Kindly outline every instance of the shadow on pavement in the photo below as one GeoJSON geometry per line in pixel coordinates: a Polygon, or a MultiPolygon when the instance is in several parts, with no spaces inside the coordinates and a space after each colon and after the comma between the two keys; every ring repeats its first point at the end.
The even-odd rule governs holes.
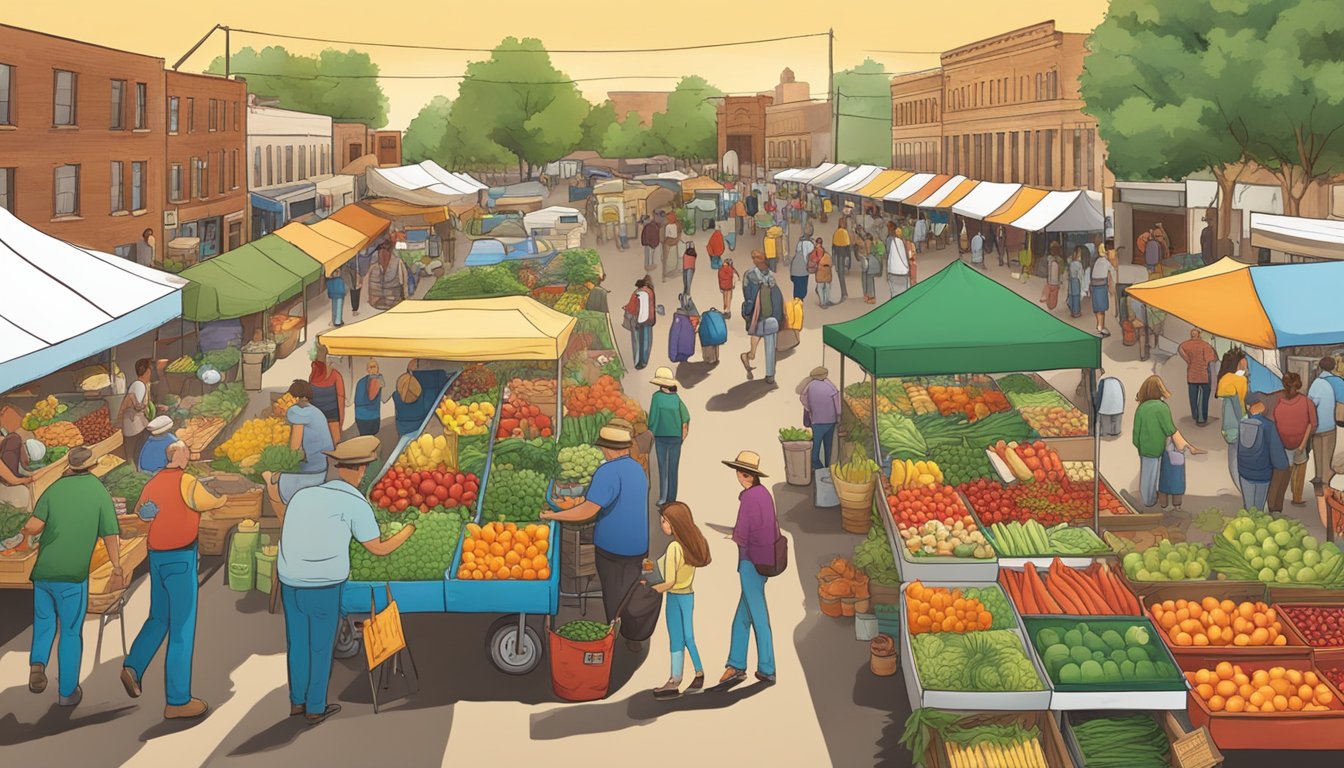
{"type": "MultiPolygon", "coordinates": [[[[0,718],[0,746],[15,746],[39,739],[59,735],[87,727],[112,722],[128,715],[135,709],[134,705],[94,711],[89,714],[77,717],[73,716],[80,712],[80,707],[66,708],[53,703],[44,715],[35,722],[30,724],[20,722],[14,714],[7,714],[0,718]]],[[[53,688],[49,686],[48,691],[42,695],[56,696],[53,688]]]]}
{"type": "Polygon", "coordinates": [[[701,361],[699,362],[684,362],[679,364],[675,370],[675,377],[684,389],[691,389],[706,380],[717,365],[701,361]]]}
{"type": "Polygon", "coordinates": [[[723,692],[710,692],[664,701],[655,700],[650,691],[642,690],[625,700],[583,705],[576,705],[532,716],[530,734],[533,740],[552,740],[592,734],[610,733],[646,724],[673,712],[724,709],[762,692],[771,687],[761,682],[723,692]]]}
{"type": "MultiPolygon", "coordinates": [[[[710,397],[706,403],[704,410],[714,412],[728,412],[740,410],[770,394],[778,391],[778,386],[773,386],[764,381],[760,375],[757,379],[742,382],[719,394],[710,397]]],[[[762,366],[758,365],[756,370],[763,371],[762,366]]]]}

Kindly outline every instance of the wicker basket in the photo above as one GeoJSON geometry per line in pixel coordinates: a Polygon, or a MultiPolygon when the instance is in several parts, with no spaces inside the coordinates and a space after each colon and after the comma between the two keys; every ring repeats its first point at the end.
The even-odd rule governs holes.
{"type": "Polygon", "coordinates": [[[841,599],[819,596],[821,612],[827,616],[835,618],[842,616],[843,610],[841,603],[841,599]]]}
{"type": "Polygon", "coordinates": [[[223,519],[216,518],[213,512],[208,512],[201,515],[198,538],[198,551],[200,555],[219,556],[225,553],[229,534],[238,524],[240,520],[227,518],[223,519]]]}

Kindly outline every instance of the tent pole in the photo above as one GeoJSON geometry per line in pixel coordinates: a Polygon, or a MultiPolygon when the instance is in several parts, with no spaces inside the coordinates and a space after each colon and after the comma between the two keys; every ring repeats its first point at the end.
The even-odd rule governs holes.
{"type": "MultiPolygon", "coordinates": [[[[1094,477],[1093,530],[1100,536],[1099,520],[1100,516],[1100,485],[1101,481],[1100,462],[1100,441],[1099,418],[1095,407],[1090,410],[1089,426],[1093,436],[1094,444],[1093,469],[1094,477]]],[[[1087,375],[1089,390],[1087,395],[1090,399],[1096,391],[1097,383],[1097,368],[1088,369],[1087,375]]]]}
{"type": "Polygon", "coordinates": [[[557,412],[555,423],[554,435],[557,442],[560,436],[563,420],[562,382],[563,372],[563,357],[557,357],[556,364],[557,375],[556,380],[556,396],[557,412]]]}
{"type": "Polygon", "coordinates": [[[882,458],[878,429],[877,388],[877,379],[876,375],[868,372],[872,379],[870,415],[871,419],[872,435],[874,450],[874,460],[882,458]]]}

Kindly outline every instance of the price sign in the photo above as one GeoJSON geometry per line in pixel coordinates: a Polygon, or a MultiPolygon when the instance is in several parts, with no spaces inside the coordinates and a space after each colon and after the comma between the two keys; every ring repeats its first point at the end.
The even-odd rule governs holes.
{"type": "Polygon", "coordinates": [[[1213,744],[1207,728],[1201,727],[1176,739],[1172,744],[1172,749],[1180,768],[1211,768],[1222,764],[1222,755],[1213,744]]]}

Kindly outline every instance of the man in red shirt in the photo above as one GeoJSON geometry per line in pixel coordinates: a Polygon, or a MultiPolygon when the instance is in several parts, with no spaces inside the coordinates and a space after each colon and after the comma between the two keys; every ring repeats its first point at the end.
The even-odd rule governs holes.
{"type": "Polygon", "coordinates": [[[723,313],[726,320],[732,318],[731,305],[734,292],[738,279],[738,274],[734,268],[732,258],[727,258],[718,271],[718,277],[719,287],[723,295],[724,307],[723,313]]]}
{"type": "Polygon", "coordinates": [[[132,645],[121,674],[123,685],[132,698],[140,697],[142,676],[166,637],[168,645],[164,665],[166,706],[164,712],[165,719],[200,717],[208,710],[208,704],[190,695],[198,594],[197,569],[197,540],[201,513],[221,507],[226,501],[213,495],[193,476],[184,472],[190,458],[190,449],[180,440],[167,447],[168,465],[154,476],[144,488],[137,509],[141,517],[152,519],[148,534],[151,592],[149,615],[132,645]]]}
{"type": "Polygon", "coordinates": [[[1199,426],[1206,425],[1208,418],[1210,387],[1210,364],[1217,361],[1218,357],[1212,346],[1203,339],[1198,329],[1193,329],[1188,340],[1179,345],[1178,352],[1187,365],[1187,379],[1192,417],[1199,426]]]}

